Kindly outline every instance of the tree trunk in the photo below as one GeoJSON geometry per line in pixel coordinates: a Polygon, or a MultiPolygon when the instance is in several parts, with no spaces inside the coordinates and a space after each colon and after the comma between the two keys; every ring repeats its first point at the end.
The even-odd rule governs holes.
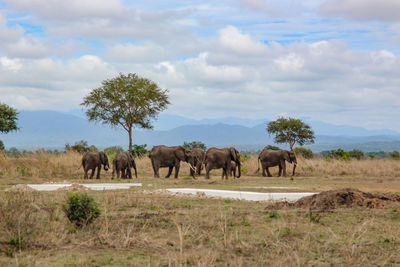
{"type": "Polygon", "coordinates": [[[132,155],[132,127],[129,127],[129,132],[128,130],[129,138],[129,155],[132,155]]]}

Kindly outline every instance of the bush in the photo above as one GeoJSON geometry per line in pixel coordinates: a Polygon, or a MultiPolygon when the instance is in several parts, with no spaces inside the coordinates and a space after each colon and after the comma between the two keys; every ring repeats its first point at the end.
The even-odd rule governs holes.
{"type": "Polygon", "coordinates": [[[349,154],[351,158],[355,158],[359,160],[362,159],[366,158],[365,157],[364,153],[360,150],[355,149],[350,151],[349,150],[349,154]]]}
{"type": "Polygon", "coordinates": [[[101,213],[100,209],[99,209],[97,204],[94,199],[85,193],[77,192],[69,193],[67,202],[64,206],[64,210],[66,213],[66,215],[72,224],[73,223],[79,227],[85,226],[89,224],[95,220],[101,213]]]}
{"type": "Polygon", "coordinates": [[[205,144],[199,141],[191,141],[193,142],[188,143],[190,142],[184,142],[183,147],[184,147],[191,150],[194,148],[200,148],[204,151],[206,151],[207,148],[205,144]]]}
{"type": "Polygon", "coordinates": [[[276,146],[270,145],[268,145],[263,148],[265,149],[276,150],[280,150],[282,149],[276,146]]]}
{"type": "Polygon", "coordinates": [[[350,160],[350,153],[343,150],[344,149],[338,148],[340,149],[329,151],[329,152],[326,157],[331,158],[339,159],[344,160],[350,160]]]}
{"type": "Polygon", "coordinates": [[[83,140],[76,142],[75,143],[75,144],[71,146],[71,145],[67,143],[65,146],[65,151],[72,150],[81,153],[83,153],[91,151],[98,151],[98,148],[93,145],[89,146],[87,141],[83,140]]]}
{"type": "Polygon", "coordinates": [[[141,158],[147,156],[149,153],[150,152],[146,149],[147,145],[148,144],[144,144],[142,145],[133,145],[132,148],[132,155],[133,157],[137,157],[141,158]]]}
{"type": "Polygon", "coordinates": [[[400,159],[400,155],[399,151],[394,151],[389,153],[390,157],[390,158],[394,159],[398,160],[396,159],[400,159]]]}
{"type": "Polygon", "coordinates": [[[110,146],[112,147],[108,147],[104,149],[104,152],[109,155],[116,154],[122,152],[124,152],[124,149],[120,146],[110,146]]]}
{"type": "Polygon", "coordinates": [[[5,150],[5,148],[4,144],[0,139],[0,152],[5,150]]]}
{"type": "Polygon", "coordinates": [[[297,156],[298,155],[299,155],[306,159],[310,159],[314,157],[314,155],[312,151],[312,150],[304,148],[305,147],[296,147],[298,148],[294,148],[293,150],[297,156]]]}

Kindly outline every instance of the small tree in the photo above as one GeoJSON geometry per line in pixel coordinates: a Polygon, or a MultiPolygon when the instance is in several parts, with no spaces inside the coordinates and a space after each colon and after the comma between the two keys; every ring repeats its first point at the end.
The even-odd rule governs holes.
{"type": "Polygon", "coordinates": [[[297,156],[300,155],[304,158],[306,159],[310,159],[314,157],[314,155],[312,151],[312,150],[302,147],[297,147],[294,149],[293,150],[297,156]]]}
{"type": "MultiPolygon", "coordinates": [[[[18,127],[17,124],[18,116],[18,112],[13,108],[5,104],[0,104],[0,133],[8,133],[12,131],[16,131],[20,129],[18,127]]],[[[0,150],[4,150],[4,145],[2,141],[0,140],[1,144],[0,142],[1,147],[0,150]]]]}
{"type": "Polygon", "coordinates": [[[144,145],[133,145],[132,152],[132,154],[130,154],[134,157],[138,157],[141,158],[147,155],[148,155],[149,152],[146,147],[147,147],[147,144],[142,144],[144,145]]]}
{"type": "Polygon", "coordinates": [[[281,117],[276,120],[269,123],[268,122],[267,131],[270,135],[274,134],[275,138],[274,139],[275,143],[288,143],[291,150],[292,150],[294,145],[297,143],[301,145],[314,143],[314,133],[309,125],[303,122],[299,119],[289,118],[288,119],[281,117]]]}
{"type": "Polygon", "coordinates": [[[83,100],[82,106],[89,108],[86,112],[89,121],[95,121],[110,125],[113,127],[121,126],[129,134],[129,153],[132,153],[132,130],[134,126],[140,127],[146,129],[152,129],[151,120],[155,118],[159,112],[164,111],[169,103],[167,92],[169,91],[160,89],[157,84],[148,79],[140,77],[136,74],[131,73],[126,75],[120,74],[117,78],[102,81],[102,86],[91,91],[83,100]]]}
{"type": "Polygon", "coordinates": [[[196,148],[200,148],[204,151],[206,151],[207,148],[205,144],[199,141],[193,141],[191,142],[184,142],[183,147],[184,147],[191,150],[191,149],[196,148]]]}

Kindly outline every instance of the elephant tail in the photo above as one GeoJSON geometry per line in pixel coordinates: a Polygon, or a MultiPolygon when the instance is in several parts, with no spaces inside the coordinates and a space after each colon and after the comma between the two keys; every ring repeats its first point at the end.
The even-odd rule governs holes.
{"type": "Polygon", "coordinates": [[[258,168],[256,172],[254,173],[257,174],[258,174],[260,169],[260,165],[261,161],[260,163],[260,157],[258,157],[257,162],[258,168]]]}

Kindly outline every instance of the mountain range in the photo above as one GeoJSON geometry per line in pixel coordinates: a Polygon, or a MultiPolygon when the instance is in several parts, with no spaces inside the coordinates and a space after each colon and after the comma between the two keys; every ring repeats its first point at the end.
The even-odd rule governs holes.
{"type": "MultiPolygon", "coordinates": [[[[239,150],[250,151],[258,151],[268,144],[274,145],[273,138],[266,133],[267,119],[251,120],[231,117],[227,118],[197,120],[175,115],[161,114],[154,124],[154,130],[135,129],[133,135],[133,143],[138,144],[146,144],[150,147],[161,144],[170,145],[180,145],[184,142],[201,141],[209,147],[214,146],[236,146],[239,150]]],[[[14,147],[28,149],[42,148],[53,149],[63,149],[66,143],[72,144],[83,139],[100,148],[116,145],[127,147],[128,141],[127,133],[121,128],[114,129],[105,125],[89,122],[82,111],[76,110],[67,112],[47,111],[20,111],[18,123],[21,130],[0,136],[7,148],[14,147]]],[[[359,149],[366,151],[387,151],[400,150],[400,133],[388,129],[370,130],[360,127],[340,125],[335,125],[303,118],[314,130],[316,137],[315,144],[306,146],[316,152],[333,149],[341,148],[346,150],[359,149]]],[[[286,148],[283,144],[278,147],[286,148]]]]}

